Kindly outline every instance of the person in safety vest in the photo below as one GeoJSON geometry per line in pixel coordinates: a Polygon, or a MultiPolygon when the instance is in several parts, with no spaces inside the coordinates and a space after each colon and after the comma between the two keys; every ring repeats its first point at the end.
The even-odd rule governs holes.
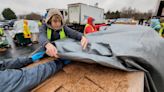
{"type": "Polygon", "coordinates": [[[152,18],[151,21],[150,26],[155,30],[159,32],[160,28],[161,28],[160,21],[160,20],[156,18],[152,18]]]}
{"type": "Polygon", "coordinates": [[[28,21],[26,20],[22,21],[24,22],[23,25],[23,30],[24,38],[31,38],[31,33],[28,25],[28,21]]]}
{"type": "Polygon", "coordinates": [[[42,20],[40,20],[39,22],[38,20],[38,25],[39,27],[42,26],[42,20]]]}
{"type": "Polygon", "coordinates": [[[82,44],[83,49],[85,49],[88,43],[88,42],[87,38],[83,36],[83,34],[79,32],[72,29],[65,25],[65,23],[61,13],[58,9],[50,9],[46,17],[45,24],[44,24],[40,27],[39,40],[40,45],[46,49],[45,52],[48,56],[53,57],[59,58],[57,54],[58,54],[57,47],[56,49],[55,44],[50,43],[53,42],[56,40],[60,39],[64,39],[68,37],[71,38],[81,41],[81,46],[82,44]]]}
{"type": "Polygon", "coordinates": [[[88,17],[87,21],[87,25],[86,23],[84,30],[84,34],[92,33],[93,32],[97,32],[97,30],[93,22],[94,22],[94,19],[92,17],[88,17]]]}
{"type": "Polygon", "coordinates": [[[161,28],[159,32],[159,35],[162,37],[164,37],[164,23],[161,23],[161,28]]]}
{"type": "Polygon", "coordinates": [[[0,36],[3,36],[4,35],[4,31],[1,27],[0,29],[0,36]]]}

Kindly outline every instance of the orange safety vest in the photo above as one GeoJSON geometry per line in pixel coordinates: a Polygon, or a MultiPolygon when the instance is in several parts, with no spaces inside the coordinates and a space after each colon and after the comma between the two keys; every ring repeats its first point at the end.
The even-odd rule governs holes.
{"type": "Polygon", "coordinates": [[[84,30],[84,34],[86,34],[86,31],[85,31],[87,27],[90,27],[92,31],[93,32],[94,32],[94,28],[89,24],[86,24],[84,30]]]}

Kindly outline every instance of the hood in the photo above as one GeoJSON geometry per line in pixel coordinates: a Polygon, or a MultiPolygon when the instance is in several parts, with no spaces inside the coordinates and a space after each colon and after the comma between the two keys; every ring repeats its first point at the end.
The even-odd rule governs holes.
{"type": "Polygon", "coordinates": [[[60,30],[64,25],[65,24],[64,21],[63,17],[61,13],[58,9],[50,9],[48,13],[45,21],[48,27],[54,30],[60,30]],[[62,26],[58,29],[54,29],[51,27],[52,26],[48,24],[48,22],[51,18],[54,14],[55,16],[55,14],[59,15],[61,17],[62,21],[62,26]]]}
{"type": "Polygon", "coordinates": [[[88,24],[93,25],[93,23],[94,19],[91,17],[89,17],[87,21],[88,24]]]}

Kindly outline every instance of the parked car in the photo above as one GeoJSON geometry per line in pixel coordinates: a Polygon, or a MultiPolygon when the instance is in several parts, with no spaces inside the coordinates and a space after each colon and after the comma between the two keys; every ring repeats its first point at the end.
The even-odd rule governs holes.
{"type": "Polygon", "coordinates": [[[12,19],[14,20],[9,20],[5,22],[4,21],[3,27],[6,31],[7,30],[11,27],[13,27],[16,20],[17,19],[12,19]]]}
{"type": "Polygon", "coordinates": [[[3,28],[4,22],[1,22],[0,20],[0,28],[3,28]]]}

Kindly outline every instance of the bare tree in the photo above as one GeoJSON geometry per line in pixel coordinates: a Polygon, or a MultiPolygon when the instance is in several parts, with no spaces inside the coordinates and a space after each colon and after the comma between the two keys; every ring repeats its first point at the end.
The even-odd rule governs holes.
{"type": "Polygon", "coordinates": [[[116,18],[133,18],[138,20],[141,19],[149,19],[152,15],[153,11],[152,10],[148,10],[148,12],[141,12],[138,10],[134,8],[130,7],[126,7],[122,8],[122,9],[123,10],[114,12],[109,11],[106,13],[105,14],[105,15],[107,19],[116,18]]]}

